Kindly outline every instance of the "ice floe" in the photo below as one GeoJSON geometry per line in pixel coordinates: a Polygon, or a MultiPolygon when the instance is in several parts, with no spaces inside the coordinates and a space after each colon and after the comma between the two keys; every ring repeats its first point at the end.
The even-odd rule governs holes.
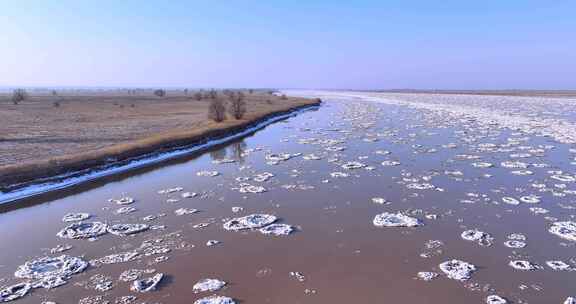
{"type": "Polygon", "coordinates": [[[440,270],[446,274],[448,278],[456,280],[463,281],[470,279],[473,272],[476,271],[476,267],[472,264],[456,259],[444,262],[439,265],[440,270]]]}
{"type": "Polygon", "coordinates": [[[568,264],[563,261],[559,260],[554,260],[550,261],[546,261],[547,267],[548,265],[551,269],[559,271],[564,271],[573,270],[571,265],[568,264]]]}
{"type": "Polygon", "coordinates": [[[418,271],[417,276],[420,280],[426,281],[430,281],[438,277],[438,273],[432,272],[419,272],[418,271]]]}
{"type": "Polygon", "coordinates": [[[469,241],[477,242],[479,245],[486,246],[491,246],[492,244],[493,238],[488,233],[475,229],[471,230],[467,230],[461,233],[461,235],[462,239],[469,241]]]}
{"type": "Polygon", "coordinates": [[[507,300],[497,295],[488,295],[486,299],[486,304],[507,304],[508,302],[507,300]]]}
{"type": "Polygon", "coordinates": [[[141,232],[148,230],[150,226],[146,224],[116,224],[108,226],[107,230],[112,234],[114,234],[120,236],[125,236],[141,232]]]}
{"type": "Polygon", "coordinates": [[[549,232],[562,238],[568,240],[572,241],[576,241],[576,222],[570,221],[563,221],[559,222],[555,222],[548,228],[549,232]]]}
{"type": "Polygon", "coordinates": [[[203,171],[196,172],[197,176],[204,177],[214,177],[219,175],[220,173],[217,171],[213,171],[203,170],[203,171]]]}
{"type": "Polygon", "coordinates": [[[248,229],[258,229],[271,224],[277,220],[277,217],[272,215],[266,214],[252,214],[246,216],[232,219],[223,224],[224,229],[232,231],[236,231],[248,229]]]}
{"type": "Polygon", "coordinates": [[[177,209],[173,212],[178,216],[187,215],[197,213],[198,211],[197,209],[189,208],[180,208],[178,209],[177,209]]]}
{"type": "Polygon", "coordinates": [[[223,281],[216,279],[212,279],[209,278],[198,281],[193,287],[193,291],[197,293],[202,292],[213,292],[218,290],[224,287],[227,283],[223,281]]]}
{"type": "Polygon", "coordinates": [[[118,199],[109,199],[109,201],[115,203],[119,205],[124,205],[131,204],[135,202],[135,199],[131,197],[127,196],[125,196],[118,199]]]}
{"type": "Polygon", "coordinates": [[[87,219],[90,218],[91,215],[88,213],[69,213],[65,215],[64,216],[62,219],[63,222],[69,222],[82,221],[87,219]]]}
{"type": "Polygon", "coordinates": [[[267,235],[284,236],[288,235],[294,231],[294,229],[292,226],[285,224],[271,224],[269,225],[259,229],[260,232],[267,235]]]}
{"type": "Polygon", "coordinates": [[[373,223],[375,226],[382,227],[414,227],[422,225],[421,221],[416,218],[408,216],[400,212],[396,213],[391,213],[385,212],[375,216],[373,223]]]}
{"type": "Polygon", "coordinates": [[[536,264],[529,261],[523,260],[514,260],[509,262],[509,266],[513,267],[514,269],[521,270],[529,271],[533,270],[537,270],[541,268],[540,266],[536,264]]]}
{"type": "Polygon", "coordinates": [[[236,304],[236,303],[231,297],[213,295],[213,296],[206,297],[199,299],[194,302],[194,304],[236,304]]]}
{"type": "Polygon", "coordinates": [[[13,301],[25,296],[31,289],[32,288],[31,284],[27,283],[19,283],[0,289],[0,302],[8,302],[13,301]]]}
{"type": "Polygon", "coordinates": [[[101,222],[75,222],[66,227],[57,233],[57,236],[62,237],[60,238],[78,239],[94,238],[107,233],[107,229],[108,225],[101,222]]]}
{"type": "Polygon", "coordinates": [[[241,183],[239,189],[238,187],[239,192],[244,193],[262,193],[267,191],[267,189],[261,186],[252,185],[247,183],[241,183]]]}
{"type": "Polygon", "coordinates": [[[78,257],[75,257],[64,255],[56,257],[44,257],[29,261],[18,267],[14,275],[18,278],[25,278],[39,280],[34,283],[37,287],[52,288],[65,284],[67,279],[71,276],[85,270],[88,266],[89,263],[78,257]]]}
{"type": "Polygon", "coordinates": [[[138,292],[148,292],[156,290],[157,286],[163,278],[165,274],[159,273],[157,273],[157,274],[151,277],[143,279],[133,281],[132,285],[131,286],[131,290],[138,292]]]}

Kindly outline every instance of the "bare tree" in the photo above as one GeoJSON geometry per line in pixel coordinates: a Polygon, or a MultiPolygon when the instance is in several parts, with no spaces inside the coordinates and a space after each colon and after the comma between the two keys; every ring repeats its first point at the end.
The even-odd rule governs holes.
{"type": "Polygon", "coordinates": [[[23,89],[15,89],[13,92],[11,99],[14,105],[16,105],[25,100],[28,98],[28,93],[23,89]]]}
{"type": "Polygon", "coordinates": [[[214,99],[216,99],[218,96],[218,94],[216,90],[212,89],[211,89],[208,94],[209,94],[209,98],[214,99]]]}
{"type": "Polygon", "coordinates": [[[287,96],[284,94],[282,94],[280,98],[280,99],[285,100],[287,99],[287,96]]]}
{"type": "Polygon", "coordinates": [[[198,101],[202,100],[203,97],[201,92],[200,91],[195,93],[194,94],[194,99],[196,99],[198,101]]]}
{"type": "Polygon", "coordinates": [[[158,89],[154,91],[154,95],[158,96],[159,97],[164,97],[166,95],[166,91],[162,89],[158,89]]]}
{"type": "Polygon", "coordinates": [[[226,119],[225,114],[226,110],[223,102],[221,99],[215,98],[210,101],[210,103],[208,113],[208,118],[215,121],[216,122],[221,122],[226,119]]]}
{"type": "Polygon", "coordinates": [[[246,104],[245,100],[244,95],[242,92],[238,92],[235,94],[231,94],[230,97],[228,112],[236,119],[241,119],[244,115],[246,112],[246,104]]]}

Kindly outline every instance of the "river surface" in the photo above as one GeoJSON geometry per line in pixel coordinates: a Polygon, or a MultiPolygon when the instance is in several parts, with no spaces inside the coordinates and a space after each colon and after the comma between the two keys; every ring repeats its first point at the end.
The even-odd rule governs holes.
{"type": "Polygon", "coordinates": [[[338,92],[288,92],[295,95],[318,96],[325,100],[321,107],[266,127],[253,135],[198,155],[182,158],[21,202],[23,208],[5,208],[0,215],[0,288],[23,282],[35,283],[47,268],[38,268],[37,277],[14,277],[19,266],[39,258],[66,255],[91,263],[85,270],[59,277],[67,283],[53,288],[33,288],[13,303],[189,303],[213,295],[227,296],[240,303],[486,303],[487,296],[510,303],[562,303],[576,292],[576,230],[570,231],[576,212],[576,147],[574,143],[576,100],[536,98],[418,94],[385,94],[338,92]],[[74,222],[62,222],[67,213],[88,213],[85,223],[100,222],[111,227],[116,224],[146,224],[147,230],[126,236],[107,233],[92,238],[76,239],[59,237],[56,233],[74,222]],[[224,223],[253,213],[277,216],[276,223],[289,225],[294,230],[288,235],[263,234],[257,229],[228,231],[224,223]],[[135,279],[149,278],[159,273],[165,274],[152,292],[131,291],[135,279]],[[453,259],[467,263],[470,271],[463,277],[442,270],[440,264],[453,259]],[[223,288],[213,291],[193,291],[194,284],[207,277],[227,282],[223,288]],[[376,225],[375,216],[386,213],[396,226],[376,225]],[[521,260],[533,270],[514,269],[509,263],[521,260]],[[123,206],[110,200],[131,197],[135,202],[123,206]],[[559,223],[568,223],[560,234],[549,231],[559,223]],[[132,269],[132,277],[121,274],[132,269]]]}

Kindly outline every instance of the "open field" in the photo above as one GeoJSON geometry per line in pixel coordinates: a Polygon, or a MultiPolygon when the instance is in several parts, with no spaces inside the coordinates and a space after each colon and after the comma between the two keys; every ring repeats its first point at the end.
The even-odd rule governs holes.
{"type": "MultiPolygon", "coordinates": [[[[150,90],[130,92],[114,90],[112,91],[67,91],[54,96],[48,92],[31,92],[30,97],[17,105],[12,104],[8,94],[0,95],[0,151],[0,184],[6,185],[15,182],[22,182],[34,177],[60,173],[67,168],[82,169],[90,163],[98,163],[105,159],[130,157],[168,147],[172,144],[186,144],[220,130],[233,130],[272,113],[284,111],[301,106],[315,103],[315,100],[299,98],[283,98],[264,92],[245,93],[247,113],[240,121],[229,117],[223,122],[217,123],[206,118],[211,98],[196,99],[193,92],[175,91],[168,91],[166,96],[162,97],[155,96],[150,90]]],[[[226,99],[220,91],[219,98],[226,99]]]]}

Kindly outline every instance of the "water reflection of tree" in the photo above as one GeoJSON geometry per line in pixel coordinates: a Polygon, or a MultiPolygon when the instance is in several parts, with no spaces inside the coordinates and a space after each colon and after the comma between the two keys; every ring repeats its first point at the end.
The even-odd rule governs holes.
{"type": "Polygon", "coordinates": [[[214,150],[209,152],[210,156],[213,161],[220,161],[224,160],[228,158],[232,159],[240,163],[244,163],[245,157],[245,151],[247,148],[247,144],[243,141],[238,141],[232,143],[226,147],[214,150]]]}
{"type": "Polygon", "coordinates": [[[220,161],[225,159],[226,157],[226,150],[225,148],[221,148],[216,150],[210,151],[210,156],[213,161],[220,161]]]}
{"type": "Polygon", "coordinates": [[[243,141],[237,141],[239,142],[235,142],[230,145],[230,150],[232,155],[231,157],[236,161],[240,163],[244,163],[245,157],[244,153],[247,147],[247,144],[243,141]]]}

